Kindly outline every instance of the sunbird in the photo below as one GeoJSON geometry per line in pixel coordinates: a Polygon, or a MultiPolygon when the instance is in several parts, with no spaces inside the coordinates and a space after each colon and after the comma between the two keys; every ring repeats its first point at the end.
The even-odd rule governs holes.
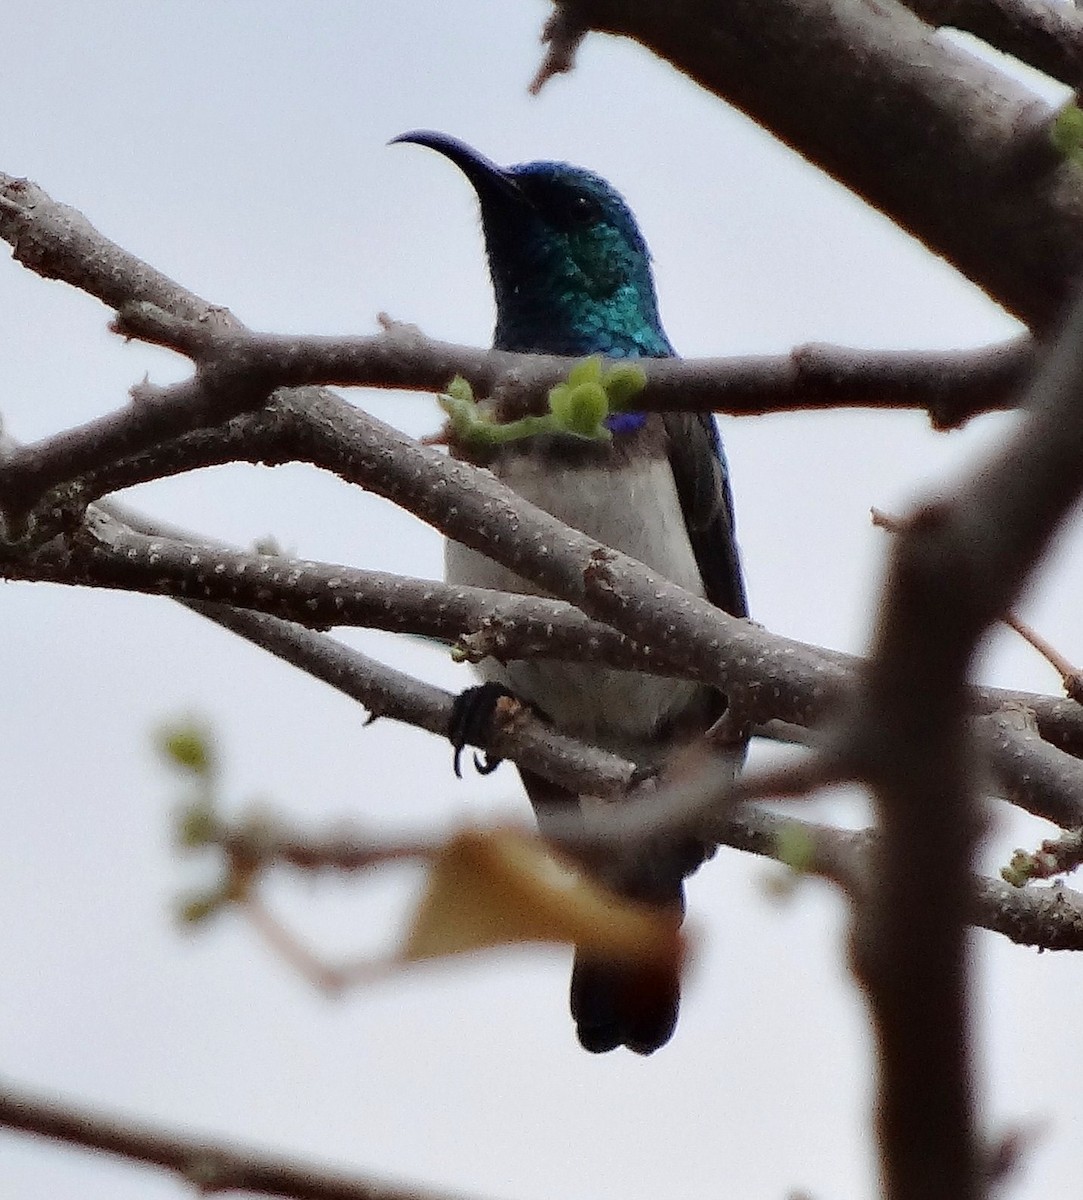
{"type": "MultiPolygon", "coordinates": [[[[592,172],[563,162],[538,161],[502,168],[457,138],[438,132],[417,130],[393,139],[434,149],[461,169],[477,195],[496,308],[494,348],[508,351],[628,360],[676,356],[660,321],[648,247],[628,206],[612,185],[592,172]]],[[[616,413],[606,418],[610,439],[546,433],[499,445],[483,464],[519,495],[577,529],[630,556],[736,617],[748,616],[727,466],[715,420],[709,413],[616,413]]],[[[531,705],[558,729],[627,756],[646,770],[658,769],[675,747],[704,732],[726,708],[725,696],[698,682],[622,671],[587,662],[524,660],[502,664],[488,658],[479,666],[483,676],[531,705]]],[[[580,1042],[590,1052],[605,1052],[621,1046],[649,1055],[669,1040],[677,1022],[680,983],[676,970],[601,961],[577,949],[571,983],[571,1009],[580,1042]]],[[[683,912],[683,879],[700,865],[711,848],[692,836],[660,839],[634,861],[603,871],[604,882],[628,898],[683,912]]],[[[529,583],[476,551],[449,540],[446,547],[447,581],[521,593],[537,592],[529,583]]],[[[521,768],[519,772],[543,833],[548,819],[577,807],[581,798],[521,768]]]]}

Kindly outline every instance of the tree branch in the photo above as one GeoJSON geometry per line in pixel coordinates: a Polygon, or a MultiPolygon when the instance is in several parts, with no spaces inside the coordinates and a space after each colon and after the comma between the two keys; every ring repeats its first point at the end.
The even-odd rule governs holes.
{"type": "MultiPolygon", "coordinates": [[[[642,361],[648,387],[636,396],[635,407],[644,411],[705,411],[741,415],[856,407],[883,409],[925,409],[938,429],[958,426],[975,414],[1014,406],[1016,393],[1034,368],[1034,350],[1029,338],[1020,338],[972,350],[932,351],[878,351],[813,344],[797,347],[788,354],[690,360],[675,358],[642,361]]],[[[255,372],[283,387],[338,385],[440,391],[455,374],[466,376],[477,394],[497,398],[500,419],[510,420],[545,409],[547,390],[565,378],[577,359],[472,349],[429,340],[413,327],[390,323],[379,337],[329,337],[221,332],[201,342],[196,360],[216,362],[223,372],[255,372]]],[[[189,325],[149,306],[124,306],[114,326],[119,332],[191,353],[189,325]]]]}
{"type": "Polygon", "coordinates": [[[667,662],[614,630],[587,617],[567,603],[539,597],[450,584],[269,553],[236,551],[188,536],[182,539],[137,531],[108,516],[101,508],[90,508],[84,525],[70,536],[30,548],[0,546],[0,578],[96,587],[227,605],[275,616],[318,631],[336,627],[363,627],[464,644],[471,662],[491,655],[500,659],[535,657],[582,659],[586,654],[611,666],[650,673],[702,675],[694,662],[667,662]]]}
{"type": "Polygon", "coordinates": [[[0,1127],[170,1170],[203,1194],[239,1191],[304,1200],[456,1200],[456,1193],[427,1191],[334,1171],[316,1165],[237,1148],[224,1143],[188,1137],[100,1113],[90,1108],[50,1101],[0,1085],[0,1127]]]}
{"type": "MultiPolygon", "coordinates": [[[[374,716],[402,721],[446,738],[455,696],[379,662],[327,637],[269,616],[216,605],[184,602],[191,610],[263,648],[361,703],[374,716]]],[[[636,764],[558,732],[523,706],[518,706],[513,718],[505,723],[495,718],[486,751],[494,757],[506,757],[578,794],[612,795],[626,792],[635,774],[636,764]]]]}
{"type": "MultiPolygon", "coordinates": [[[[14,517],[25,513],[53,487],[156,446],[185,431],[225,421],[234,414],[260,407],[273,387],[320,384],[441,389],[455,373],[467,376],[479,394],[497,396],[508,418],[542,407],[548,388],[566,376],[573,360],[476,350],[427,340],[414,328],[385,321],[386,331],[377,337],[333,338],[250,335],[229,312],[193,295],[102,236],[82,215],[50,199],[38,186],[0,174],[0,235],[13,244],[15,257],[43,275],[64,279],[120,310],[116,330],[171,347],[194,358],[199,369],[194,379],[164,390],[142,385],[127,408],[12,453],[0,480],[0,502],[14,517]]],[[[846,406],[925,408],[939,428],[953,427],[979,411],[1010,406],[1015,389],[1031,368],[1032,350],[1025,340],[979,350],[932,353],[856,351],[822,346],[799,347],[789,355],[690,362],[671,360],[646,364],[651,380],[640,401],[644,409],[746,413],[846,406]]]]}
{"type": "Polygon", "coordinates": [[[932,26],[949,26],[971,33],[993,46],[1074,89],[1083,84],[1083,14],[1070,4],[1030,0],[903,0],[904,4],[932,26]]]}
{"type": "Polygon", "coordinates": [[[1083,299],[1027,396],[1028,417],[1006,445],[970,475],[951,500],[923,505],[894,543],[880,622],[852,727],[860,762],[877,798],[883,837],[875,892],[857,914],[855,961],[873,1010],[881,1061],[880,1112],[881,1145],[889,1196],[964,1199],[978,1196],[980,1178],[970,1076],[965,926],[973,905],[969,867],[978,827],[973,807],[973,763],[964,730],[967,673],[983,631],[1010,607],[1028,573],[1083,489],[1083,299]]]}
{"type": "Polygon", "coordinates": [[[1020,705],[1014,705],[974,721],[971,726],[978,745],[1001,788],[1004,799],[1026,811],[1068,829],[1083,826],[1083,762],[1059,750],[1042,739],[1031,711],[1020,705]]]}
{"type": "Polygon", "coordinates": [[[861,3],[850,0],[728,0],[686,0],[675,13],[648,0],[559,0],[575,24],[633,38],[742,111],[914,235],[1035,331],[1047,331],[1066,306],[1083,258],[1083,177],[1076,166],[1058,158],[1047,135],[1054,113],[1020,85],[940,36],[895,0],[861,3]]]}
{"type": "MultiPolygon", "coordinates": [[[[876,879],[874,864],[879,861],[876,830],[843,830],[753,806],[740,808],[715,830],[719,844],[793,865],[789,849],[796,844],[808,847],[809,857],[804,865],[809,873],[822,875],[842,885],[862,905],[876,879]]],[[[973,875],[969,920],[976,926],[1003,935],[1014,943],[1043,949],[1083,951],[1083,894],[1063,887],[1014,887],[1002,881],[973,875]]],[[[914,890],[926,890],[936,886],[914,880],[914,890]]]]}
{"type": "MultiPolygon", "coordinates": [[[[240,611],[229,618],[221,606],[235,606],[318,629],[352,624],[467,644],[475,656],[580,658],[585,654],[606,665],[721,684],[716,665],[686,650],[671,659],[651,645],[640,645],[560,601],[451,585],[268,554],[245,554],[151,522],[129,510],[111,505],[90,510],[83,530],[36,548],[14,547],[0,552],[0,576],[83,586],[113,587],[198,602],[191,607],[222,622],[244,620],[240,611]]],[[[974,723],[983,734],[982,745],[1009,801],[1067,828],[1083,823],[1083,771],[1078,760],[1040,741],[1028,706],[1048,698],[973,690],[971,702],[978,707],[1001,706],[974,723]]],[[[543,725],[526,720],[527,737],[518,737],[519,721],[484,748],[495,756],[512,758],[551,779],[575,771],[579,789],[607,793],[630,779],[631,765],[592,761],[587,746],[546,742],[543,725]]],[[[366,684],[349,692],[374,712],[441,734],[446,732],[452,697],[360,655],[353,664],[366,684]]],[[[860,660],[802,644],[806,658],[819,664],[804,682],[810,694],[818,688],[822,670],[843,671],[847,681],[861,668],[860,660]]],[[[788,656],[794,644],[750,626],[763,654],[788,656]]],[[[295,664],[312,671],[307,658],[322,643],[333,660],[352,653],[336,641],[313,639],[295,664]]],[[[826,694],[823,706],[808,710],[808,724],[819,724],[830,717],[832,701],[826,694]]],[[[758,701],[758,723],[776,719],[765,705],[779,694],[758,701]]],[[[249,626],[252,631],[277,629],[273,623],[249,626]]]]}
{"type": "Polygon", "coordinates": [[[160,390],[144,384],[132,392],[132,403],[121,410],[7,454],[0,475],[0,509],[9,528],[17,531],[21,522],[51,489],[73,482],[102,464],[118,460],[204,425],[216,425],[237,414],[264,407],[273,388],[257,374],[198,371],[193,379],[160,390]]]}

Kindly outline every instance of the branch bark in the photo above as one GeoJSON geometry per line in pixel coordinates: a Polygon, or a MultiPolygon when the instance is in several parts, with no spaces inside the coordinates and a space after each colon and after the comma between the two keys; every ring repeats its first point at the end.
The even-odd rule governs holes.
{"type": "Polygon", "coordinates": [[[903,0],[906,6],[932,26],[948,26],[971,33],[993,46],[1074,89],[1083,84],[1083,14],[1071,4],[1029,0],[903,0]]]}
{"type": "Polygon", "coordinates": [[[1039,334],[1049,330],[1066,306],[1083,258],[1083,179],[1078,167],[1057,158],[1046,135],[1054,113],[1023,87],[940,36],[895,0],[733,0],[721,6],[712,0],[682,0],[676,9],[646,0],[562,0],[575,25],[631,37],[746,114],[923,242],[1039,334]]]}
{"type": "MultiPolygon", "coordinates": [[[[0,575],[6,578],[119,588],[172,597],[272,650],[312,674],[333,683],[345,672],[353,682],[347,692],[377,715],[386,715],[441,735],[446,731],[452,697],[336,643],[307,634],[285,622],[321,629],[336,625],[355,625],[468,643],[479,656],[581,658],[586,654],[610,666],[697,679],[724,687],[716,659],[699,653],[698,644],[678,646],[672,655],[651,644],[639,644],[561,601],[449,585],[266,554],[245,554],[148,521],[138,514],[112,504],[90,510],[84,529],[36,548],[0,549],[0,575]]],[[[983,749],[1008,801],[1067,828],[1083,824],[1083,769],[1078,760],[1041,740],[1033,706],[1073,712],[1076,727],[1083,723],[1080,706],[1047,698],[972,688],[967,705],[987,714],[973,722],[983,749]]],[[[779,684],[756,699],[756,725],[779,719],[773,711],[792,712],[790,690],[796,684],[822,701],[806,710],[805,725],[828,722],[840,695],[850,695],[862,661],[801,643],[802,658],[793,656],[795,644],[751,625],[747,631],[765,661],[776,661],[779,684]],[[825,669],[839,680],[839,691],[822,689],[825,669]]],[[[547,738],[544,726],[526,714],[482,747],[494,756],[508,757],[565,786],[573,779],[579,791],[608,794],[628,784],[633,766],[556,735],[547,738]]],[[[529,513],[516,514],[517,529],[530,525],[529,513]]]]}

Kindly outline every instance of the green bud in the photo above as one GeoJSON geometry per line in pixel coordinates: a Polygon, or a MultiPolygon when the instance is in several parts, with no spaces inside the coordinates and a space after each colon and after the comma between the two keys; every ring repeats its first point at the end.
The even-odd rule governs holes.
{"type": "Polygon", "coordinates": [[[472,387],[468,380],[460,375],[456,375],[449,383],[447,389],[448,396],[457,401],[474,402],[474,396],[472,387]]]}
{"type": "Polygon", "coordinates": [[[548,401],[550,412],[557,415],[566,409],[569,397],[572,390],[568,383],[559,383],[548,391],[548,401]]]}
{"type": "Polygon", "coordinates": [[[214,890],[195,893],[181,898],[177,904],[177,917],[184,924],[194,926],[205,922],[216,915],[230,903],[230,898],[225,889],[217,886],[214,890]]]}
{"type": "Polygon", "coordinates": [[[579,362],[571,369],[568,375],[568,384],[573,388],[580,384],[593,383],[600,383],[602,379],[602,360],[600,356],[594,355],[579,362]]]}
{"type": "Polygon", "coordinates": [[[608,438],[609,434],[603,423],[609,411],[609,401],[605,390],[599,382],[585,382],[575,385],[558,385],[550,394],[550,408],[562,431],[586,438],[608,438]]]}
{"type": "Polygon", "coordinates": [[[1009,864],[1001,869],[1000,874],[1003,880],[1014,887],[1020,888],[1026,885],[1034,875],[1035,861],[1033,855],[1022,850],[1018,849],[1013,852],[1009,864]]]}
{"type": "Polygon", "coordinates": [[[1065,157],[1079,159],[1083,153],[1083,112],[1074,102],[1069,102],[1060,109],[1050,127],[1049,136],[1054,148],[1065,157]]]}
{"type": "Polygon", "coordinates": [[[776,835],[776,853],[778,860],[796,872],[805,873],[810,870],[814,861],[815,851],[815,842],[807,830],[796,824],[785,824],[776,835]]]}
{"type": "MultiPolygon", "coordinates": [[[[450,393],[437,396],[438,403],[448,417],[448,427],[451,433],[462,442],[468,442],[472,440],[485,440],[485,430],[489,424],[481,413],[472,397],[459,390],[458,394],[450,393]]],[[[462,382],[469,392],[469,386],[464,379],[462,382]]]]}
{"type": "Polygon", "coordinates": [[[619,364],[611,368],[604,378],[603,385],[607,393],[611,409],[624,409],[628,407],[631,399],[646,387],[647,378],[643,368],[637,364],[619,364]]]}
{"type": "Polygon", "coordinates": [[[213,842],[218,831],[218,824],[213,807],[207,800],[197,800],[180,811],[177,822],[177,840],[183,848],[198,848],[213,842]]]}
{"type": "Polygon", "coordinates": [[[159,750],[171,764],[202,778],[209,778],[213,773],[215,764],[212,741],[205,726],[191,722],[187,724],[162,728],[158,734],[159,750]]]}

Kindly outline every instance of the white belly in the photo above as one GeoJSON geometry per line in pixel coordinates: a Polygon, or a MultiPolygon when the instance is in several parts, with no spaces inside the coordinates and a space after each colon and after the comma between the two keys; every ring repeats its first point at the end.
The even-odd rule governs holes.
{"type": "MultiPolygon", "coordinates": [[[[500,478],[520,495],[579,530],[642,561],[658,573],[700,596],[705,593],[687,534],[669,464],[663,459],[644,461],[642,466],[623,466],[619,471],[554,464],[543,474],[527,455],[501,464],[500,478]]],[[[545,660],[518,660],[504,665],[488,658],[477,669],[485,679],[503,683],[518,696],[537,705],[559,728],[612,749],[629,752],[707,695],[700,684],[614,670],[590,664],[545,660]]],[[[527,594],[539,591],[505,568],[450,540],[444,549],[447,581],[527,594]]]]}

